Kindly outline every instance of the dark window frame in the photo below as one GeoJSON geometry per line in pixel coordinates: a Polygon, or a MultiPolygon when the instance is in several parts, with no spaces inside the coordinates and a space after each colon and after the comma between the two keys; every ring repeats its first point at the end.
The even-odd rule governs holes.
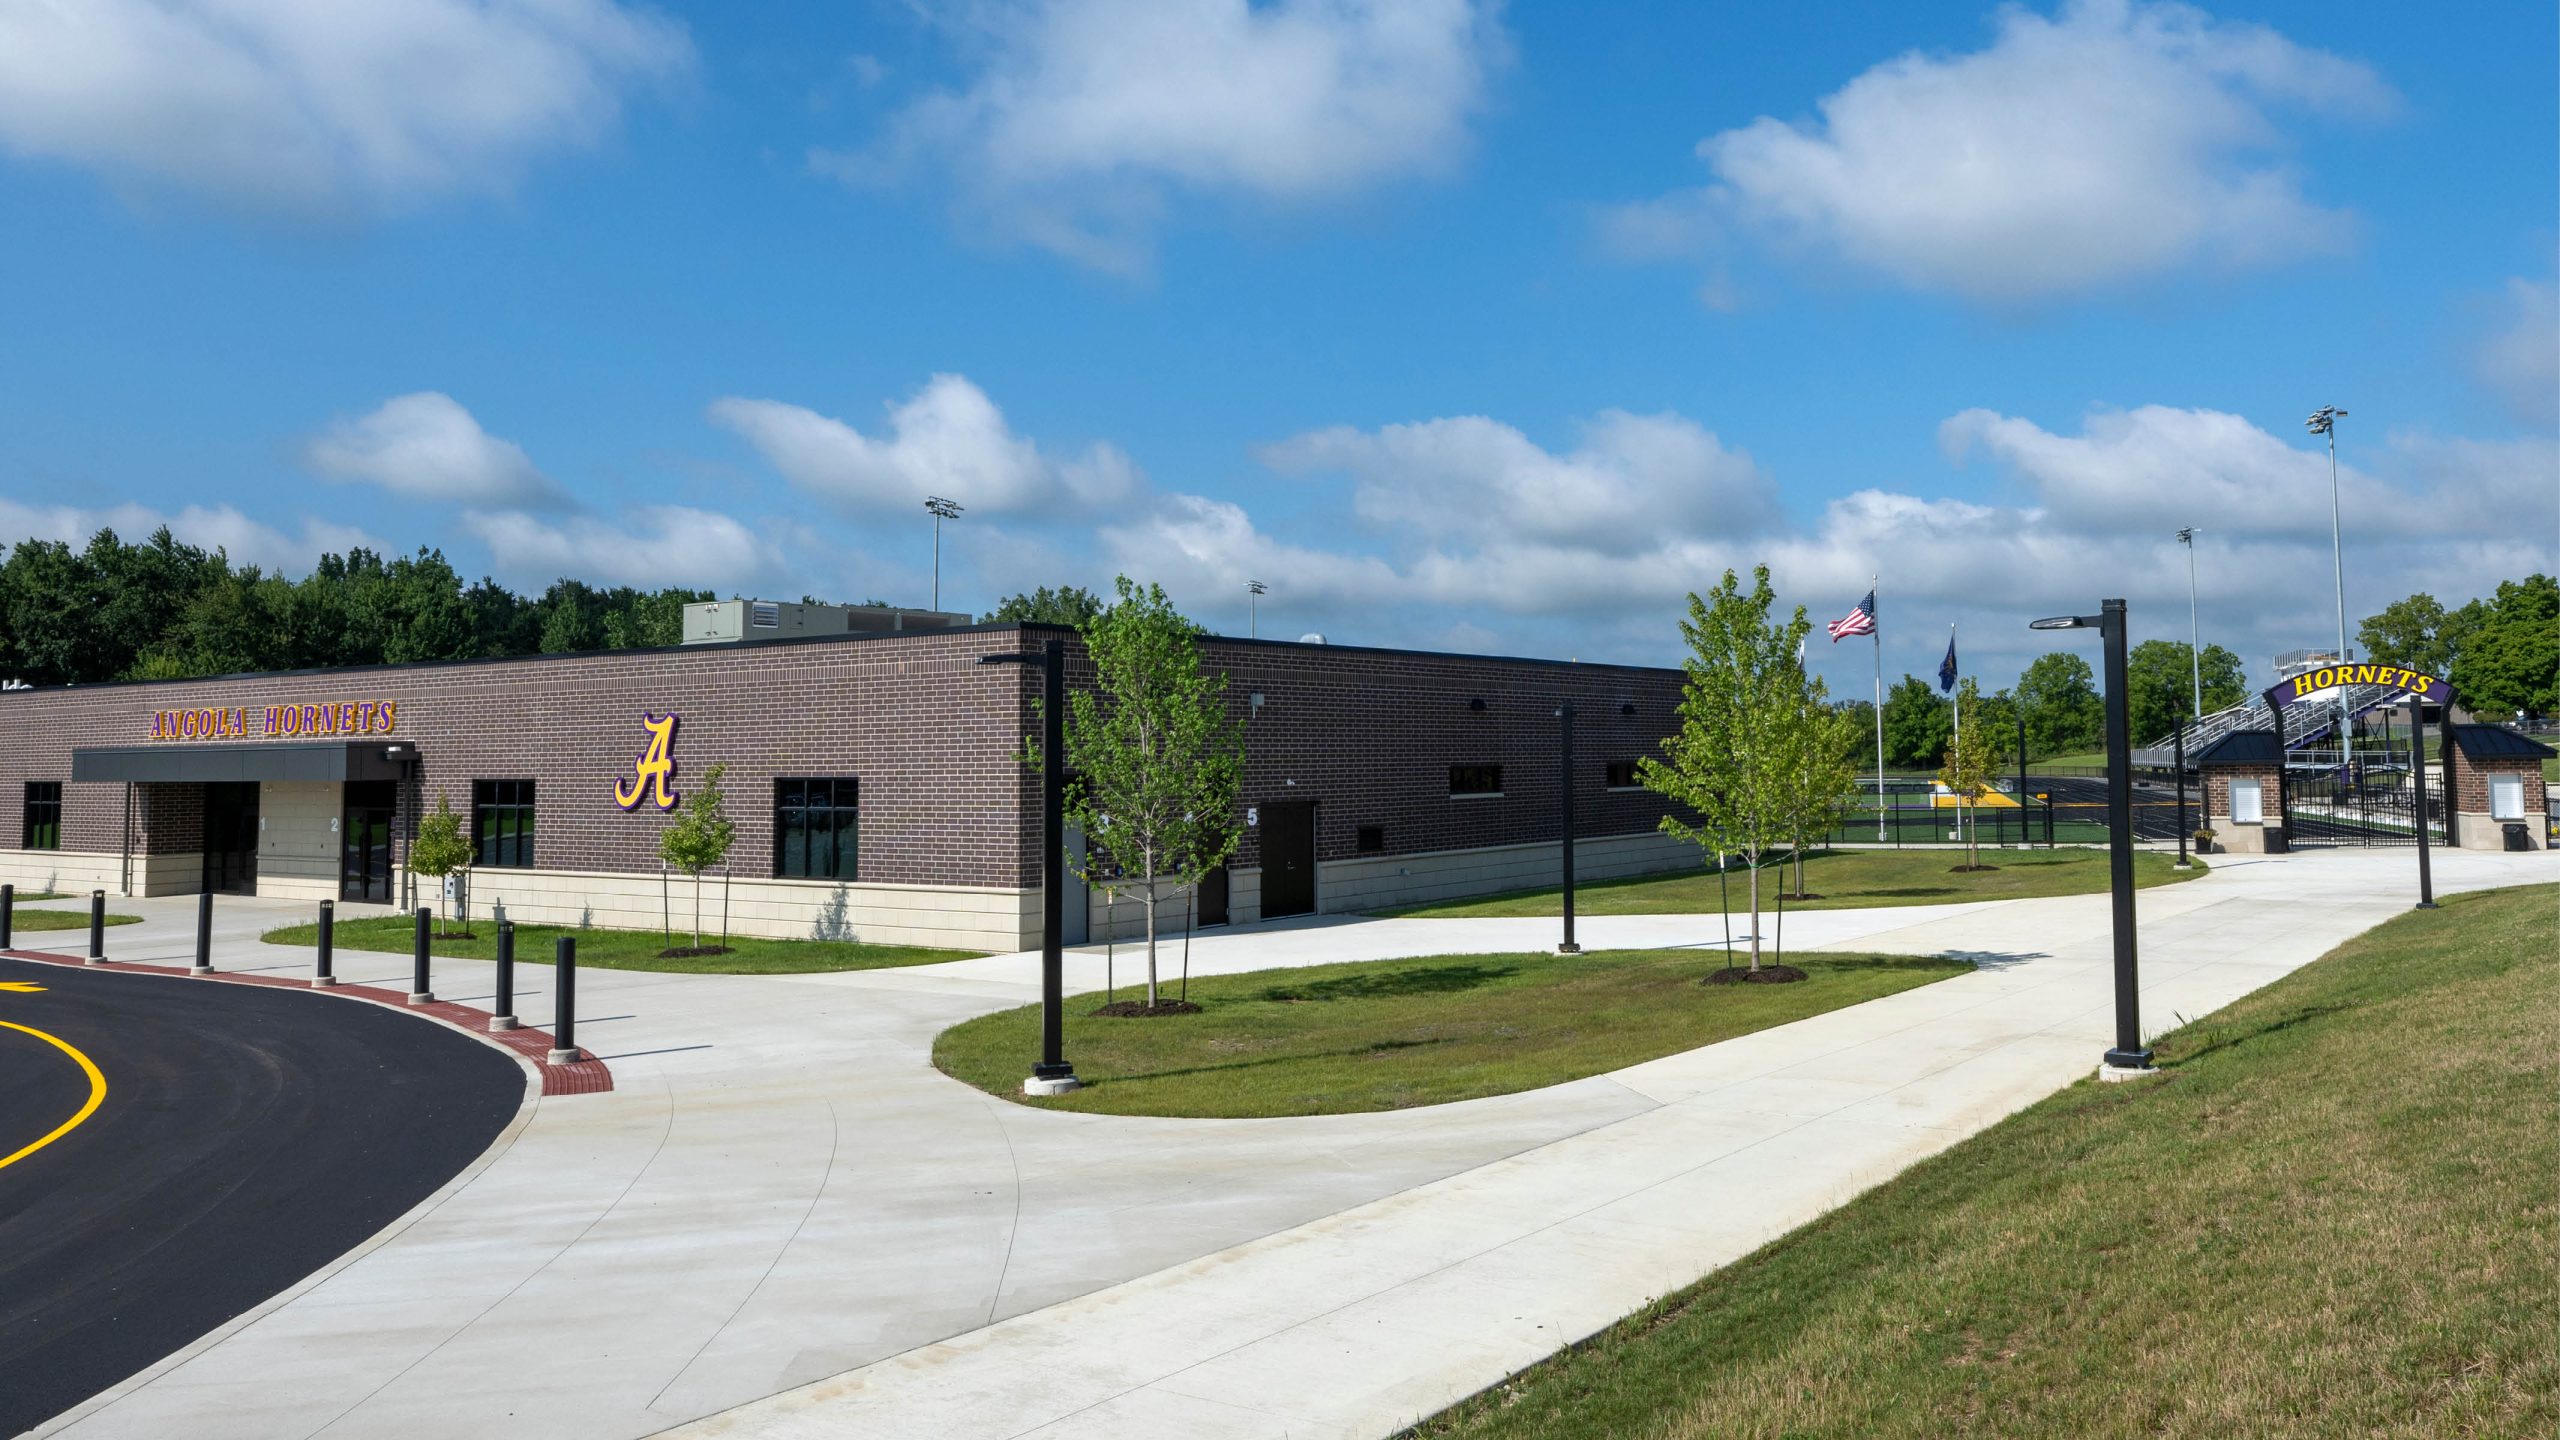
{"type": "Polygon", "coordinates": [[[1383,827],[1379,825],[1363,825],[1355,828],[1355,854],[1374,854],[1383,853],[1385,848],[1383,827]]]}
{"type": "Polygon", "coordinates": [[[1449,768],[1449,795],[1451,799],[1470,798],[1498,798],[1504,795],[1502,767],[1499,763],[1487,764],[1452,764],[1449,768]]]}
{"type": "Polygon", "coordinates": [[[22,808],[22,849],[59,851],[63,847],[61,838],[63,781],[27,781],[22,808]]]}
{"type": "Polygon", "coordinates": [[[860,847],[860,783],[857,777],[795,776],[774,779],[774,838],[772,872],[774,878],[825,880],[848,884],[858,880],[860,847]]]}
{"type": "Polygon", "coordinates": [[[474,779],[471,831],[475,868],[506,869],[529,869],[535,866],[537,783],[532,778],[513,779],[474,779]]]}
{"type": "Polygon", "coordinates": [[[1606,789],[1613,791],[1631,791],[1645,788],[1640,780],[1636,761],[1632,760],[1608,761],[1604,773],[1606,789]]]}

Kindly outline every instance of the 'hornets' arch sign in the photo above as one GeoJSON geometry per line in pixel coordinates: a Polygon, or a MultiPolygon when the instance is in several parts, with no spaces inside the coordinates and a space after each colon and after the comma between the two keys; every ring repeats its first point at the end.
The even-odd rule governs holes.
{"type": "Polygon", "coordinates": [[[2345,663],[2316,668],[2279,682],[2263,692],[2271,708],[2280,711],[2292,704],[2337,687],[2364,685],[2385,685],[2428,704],[2451,704],[2454,690],[2446,680],[2401,666],[2370,663],[2345,663]]]}

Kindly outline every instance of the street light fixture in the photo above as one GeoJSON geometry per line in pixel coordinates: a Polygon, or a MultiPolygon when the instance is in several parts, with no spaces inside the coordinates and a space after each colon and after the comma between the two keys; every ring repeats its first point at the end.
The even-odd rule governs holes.
{"type": "Polygon", "coordinates": [[[2198,721],[2202,720],[2200,668],[2200,636],[2197,619],[2196,560],[2194,547],[2195,527],[2186,527],[2176,531],[2176,538],[2188,551],[2190,562],[2191,661],[2191,686],[2194,716],[2198,721]]]}
{"type": "Polygon", "coordinates": [[[1042,913],[1042,1054],[1023,1083],[1024,1094],[1039,1096],[1063,1094],[1081,1085],[1063,1054],[1063,900],[1065,884],[1064,818],[1064,648],[1061,640],[1049,639],[1037,652],[982,654],[976,663],[1037,665],[1043,669],[1042,807],[1044,843],[1042,913]]]}
{"type": "Polygon", "coordinates": [[[2110,835],[2110,874],[2117,1044],[2106,1052],[2100,1074],[2109,1080],[2152,1071],[2152,1052],[2141,1043],[2135,925],[2125,602],[2120,599],[2102,599],[2101,614],[2053,617],[2032,621],[2031,630],[2099,629],[2104,645],[2105,726],[2108,754],[2107,799],[2110,835]]]}
{"type": "Polygon", "coordinates": [[[932,608],[939,612],[939,566],[941,525],[944,520],[957,518],[965,508],[960,503],[941,497],[928,497],[923,505],[934,518],[932,608]]]}
{"type": "MultiPolygon", "coordinates": [[[[2338,618],[2338,638],[2335,664],[2344,665],[2349,659],[2346,642],[2346,610],[2343,597],[2343,556],[2338,471],[2334,429],[2335,421],[2350,414],[2345,408],[2324,404],[2306,419],[2308,433],[2326,438],[2332,474],[2333,560],[2338,618]]],[[[2352,773],[2353,759],[2352,721],[2348,712],[2345,688],[2342,684],[2336,691],[2343,767],[2352,773]]]]}
{"type": "Polygon", "coordinates": [[[1249,638],[1258,638],[1257,597],[1267,593],[1267,586],[1259,580],[1249,580],[1244,584],[1248,594],[1249,618],[1249,638]]]}

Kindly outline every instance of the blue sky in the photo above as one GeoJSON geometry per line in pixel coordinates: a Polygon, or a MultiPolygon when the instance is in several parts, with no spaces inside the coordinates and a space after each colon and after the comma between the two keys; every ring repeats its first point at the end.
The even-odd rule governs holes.
{"type": "MultiPolygon", "coordinates": [[[[1264,634],[1669,662],[1678,597],[1731,565],[1772,564],[1784,599],[1830,619],[1882,574],[1888,672],[1930,669],[1952,621],[1995,686],[2032,650],[2022,620],[2124,593],[2144,634],[2185,633],[2185,563],[2169,532],[2196,524],[2206,629],[2250,663],[2333,634],[2325,460],[2300,425],[2314,405],[2342,404],[2351,612],[2424,586],[2450,601],[2556,561],[2554,243],[2560,232],[2553,14],[2548,7],[1827,5],[1823,7],[1075,0],[639,8],[606,0],[378,0],[315,25],[281,0],[94,0],[80,26],[0,7],[0,519],[11,539],[157,524],[288,571],[347,543],[441,546],[465,572],[924,602],[930,492],[971,506],[947,536],[945,599],[972,609],[1029,584],[1158,578],[1204,622],[1240,629],[1244,579],[1265,580],[1264,634]]],[[[1865,692],[1866,655],[1822,654],[1840,689],[1865,692]]]]}

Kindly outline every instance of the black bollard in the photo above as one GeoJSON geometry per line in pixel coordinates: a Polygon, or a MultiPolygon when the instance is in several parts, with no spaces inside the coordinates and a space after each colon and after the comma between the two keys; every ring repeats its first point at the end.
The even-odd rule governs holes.
{"type": "Polygon", "coordinates": [[[14,895],[14,884],[0,884],[0,950],[13,949],[14,895]]]}
{"type": "Polygon", "coordinates": [[[88,948],[86,964],[106,964],[104,944],[105,918],[105,892],[101,889],[92,891],[91,902],[88,948]]]}
{"type": "Polygon", "coordinates": [[[500,921],[496,942],[496,993],[492,1015],[488,1028],[492,1031],[505,1031],[517,1028],[514,1001],[515,929],[512,922],[500,921]]]}
{"type": "Polygon", "coordinates": [[[568,1064],[580,1059],[574,1038],[575,938],[564,934],[555,943],[555,1003],[554,1046],[547,1057],[551,1064],[568,1064]]]}
{"type": "Polygon", "coordinates": [[[190,974],[204,976],[214,973],[210,960],[211,935],[213,910],[213,892],[200,892],[196,930],[194,959],[190,974]]]}
{"type": "Polygon", "coordinates": [[[325,900],[319,904],[316,969],[312,984],[316,987],[330,987],[338,983],[333,971],[334,945],[334,902],[325,900]]]}
{"type": "Polygon", "coordinates": [[[418,1005],[432,1003],[434,999],[430,986],[430,926],[432,911],[426,907],[421,907],[415,911],[412,990],[407,997],[407,1004],[418,1005]]]}

